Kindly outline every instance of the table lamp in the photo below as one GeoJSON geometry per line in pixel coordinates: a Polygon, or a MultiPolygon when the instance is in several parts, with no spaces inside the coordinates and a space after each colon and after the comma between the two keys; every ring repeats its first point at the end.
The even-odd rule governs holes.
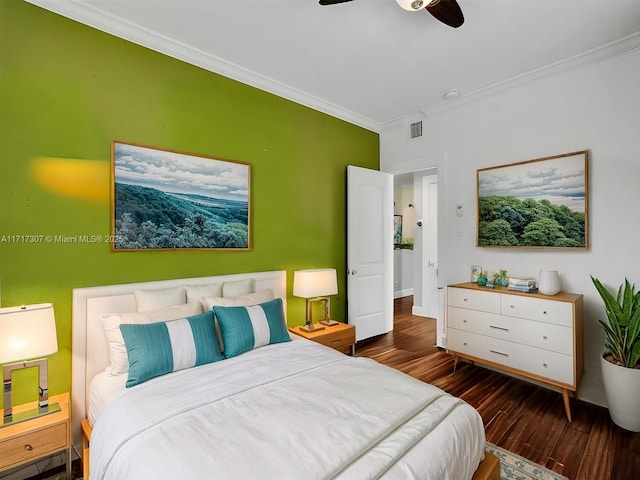
{"type": "Polygon", "coordinates": [[[311,269],[309,270],[299,270],[294,272],[294,280],[293,295],[306,298],[306,316],[305,325],[300,327],[303,331],[310,332],[322,330],[324,326],[314,326],[312,319],[312,306],[313,302],[323,302],[325,307],[325,317],[320,323],[327,326],[332,326],[339,323],[330,319],[330,299],[326,296],[338,294],[336,269],[311,269]]]}
{"type": "Polygon", "coordinates": [[[48,358],[40,358],[56,353],[58,349],[53,304],[47,303],[15,307],[0,308],[0,364],[5,364],[3,369],[4,389],[4,414],[2,426],[61,410],[59,404],[48,405],[48,358]],[[17,370],[32,367],[39,367],[38,408],[15,415],[12,410],[12,373],[17,370]]]}

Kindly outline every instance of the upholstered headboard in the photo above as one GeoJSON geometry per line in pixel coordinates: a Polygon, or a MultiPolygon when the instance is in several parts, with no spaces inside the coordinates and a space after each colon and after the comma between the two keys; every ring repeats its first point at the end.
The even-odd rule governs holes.
{"type": "Polygon", "coordinates": [[[268,271],[159,281],[79,288],[73,289],[72,334],[72,431],[74,445],[81,442],[80,422],[87,417],[88,407],[89,384],[94,376],[103,371],[110,363],[107,340],[101,319],[102,314],[136,312],[136,299],[133,290],[156,290],[189,285],[193,286],[253,279],[253,291],[272,289],[276,298],[282,298],[286,312],[286,271],[268,271]]]}

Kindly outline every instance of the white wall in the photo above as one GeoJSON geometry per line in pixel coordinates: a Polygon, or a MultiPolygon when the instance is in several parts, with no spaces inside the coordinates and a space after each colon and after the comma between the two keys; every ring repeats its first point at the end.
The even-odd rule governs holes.
{"type": "Polygon", "coordinates": [[[505,268],[514,276],[535,276],[542,266],[559,270],[564,290],[584,294],[585,308],[585,371],[579,390],[581,399],[605,406],[598,356],[603,348],[603,338],[595,318],[605,316],[589,275],[597,276],[607,285],[615,289],[627,277],[633,283],[640,284],[640,69],[640,50],[635,50],[603,61],[521,86],[460,108],[422,119],[424,136],[420,139],[408,140],[407,125],[416,118],[394,124],[381,134],[381,171],[395,172],[434,166],[432,159],[438,159],[440,220],[440,282],[453,283],[470,280],[470,265],[480,265],[489,270],[505,268]],[[479,248],[475,246],[476,224],[476,169],[571,152],[589,149],[589,225],[590,249],[580,251],[479,248]],[[464,203],[464,217],[455,216],[455,203],[464,203]]]}
{"type": "Polygon", "coordinates": [[[409,296],[414,294],[414,262],[415,264],[414,250],[404,249],[394,249],[394,299],[402,297],[409,296]]]}
{"type": "Polygon", "coordinates": [[[402,215],[403,219],[403,223],[402,242],[415,239],[415,210],[413,206],[414,202],[414,195],[413,176],[409,175],[394,177],[394,215],[402,215]]]}

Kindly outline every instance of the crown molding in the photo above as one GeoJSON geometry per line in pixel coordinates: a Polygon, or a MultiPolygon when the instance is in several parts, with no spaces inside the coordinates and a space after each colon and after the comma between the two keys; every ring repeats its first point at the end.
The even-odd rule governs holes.
{"type": "Polygon", "coordinates": [[[197,49],[134,23],[106,13],[96,8],[89,3],[75,0],[24,0],[29,3],[83,24],[174,58],[259,89],[329,115],[379,134],[381,128],[380,123],[303,91],[197,49]]]}
{"type": "MultiPolygon", "coordinates": [[[[92,6],[90,2],[75,0],[24,0],[27,2],[99,30],[166,55],[270,93],[377,133],[390,129],[399,123],[406,122],[408,117],[404,116],[381,123],[293,87],[187,45],[176,40],[104,12],[92,6]]],[[[580,54],[471,92],[464,93],[457,99],[424,106],[414,111],[428,117],[463,107],[470,104],[505,92],[518,87],[556,75],[604,61],[640,48],[640,31],[636,33],[580,54]]]]}
{"type": "Polygon", "coordinates": [[[460,108],[474,102],[503,93],[509,90],[570,71],[605,61],[640,48],[640,31],[630,35],[580,54],[494,84],[478,90],[461,95],[459,98],[423,107],[418,110],[425,116],[432,116],[444,112],[460,108]]]}

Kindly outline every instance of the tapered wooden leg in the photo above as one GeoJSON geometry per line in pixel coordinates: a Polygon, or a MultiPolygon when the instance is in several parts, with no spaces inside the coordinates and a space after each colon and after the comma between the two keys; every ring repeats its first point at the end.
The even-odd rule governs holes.
{"type": "Polygon", "coordinates": [[[568,422],[572,421],[571,413],[571,409],[569,395],[569,391],[566,389],[562,389],[562,395],[564,402],[565,409],[568,422]]]}

